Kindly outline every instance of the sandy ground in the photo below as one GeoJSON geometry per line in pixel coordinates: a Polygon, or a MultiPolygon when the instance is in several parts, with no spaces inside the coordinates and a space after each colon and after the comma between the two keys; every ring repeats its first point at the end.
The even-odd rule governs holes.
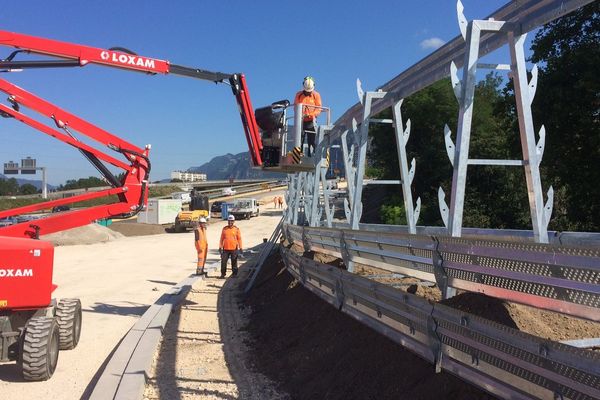
{"type": "Polygon", "coordinates": [[[261,374],[250,370],[249,352],[246,344],[249,339],[245,329],[247,322],[248,310],[239,306],[238,298],[243,288],[249,268],[242,267],[237,278],[231,278],[224,280],[213,278],[197,281],[178,312],[172,315],[168,323],[159,351],[156,356],[144,396],[145,400],[164,399],[282,399],[288,398],[274,390],[274,384],[261,374]]]}
{"type": "MultiPolygon", "coordinates": [[[[44,382],[23,382],[19,371],[14,363],[0,364],[0,399],[71,399],[84,398],[92,388],[95,375],[115,347],[130,328],[149,306],[169,288],[195,271],[195,252],[192,232],[177,234],[157,234],[148,236],[126,237],[101,243],[85,245],[60,246],[55,249],[54,282],[59,285],[53,297],[79,297],[83,306],[83,324],[81,340],[77,349],[60,353],[57,369],[51,380],[44,382]]],[[[249,248],[262,242],[263,237],[269,238],[282,213],[267,207],[257,219],[236,222],[242,232],[245,249],[249,248]]],[[[218,260],[218,238],[225,221],[215,221],[209,225],[209,262],[218,260]]]]}

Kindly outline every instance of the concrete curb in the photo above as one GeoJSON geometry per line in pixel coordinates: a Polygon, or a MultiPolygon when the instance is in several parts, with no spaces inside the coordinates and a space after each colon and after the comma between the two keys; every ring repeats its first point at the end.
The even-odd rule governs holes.
{"type": "MultiPolygon", "coordinates": [[[[142,399],[146,383],[158,345],[169,317],[173,309],[184,299],[194,283],[203,276],[190,276],[171,288],[168,292],[164,294],[146,311],[125,336],[113,354],[97,382],[89,398],[91,400],[125,400],[142,399]]],[[[220,261],[208,265],[205,269],[210,273],[220,268],[220,261]]]]}

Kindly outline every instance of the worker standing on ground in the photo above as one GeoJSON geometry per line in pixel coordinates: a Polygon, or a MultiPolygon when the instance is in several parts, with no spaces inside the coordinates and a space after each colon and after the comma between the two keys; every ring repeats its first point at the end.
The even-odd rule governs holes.
{"type": "Polygon", "coordinates": [[[279,208],[283,208],[284,201],[283,196],[279,196],[278,199],[279,208]]]}
{"type": "Polygon", "coordinates": [[[197,266],[196,275],[204,275],[205,273],[204,268],[206,260],[208,249],[207,237],[206,230],[206,219],[202,217],[194,230],[194,240],[197,253],[197,266]]]}
{"type": "Polygon", "coordinates": [[[311,157],[312,151],[314,151],[315,145],[316,129],[315,122],[318,115],[320,115],[322,103],[320,94],[315,89],[315,83],[313,77],[308,76],[303,79],[303,89],[296,94],[294,104],[307,104],[303,108],[302,112],[303,116],[303,132],[301,142],[301,149],[303,149],[305,138],[306,137],[308,148],[308,157],[311,157]]]}
{"type": "Polygon", "coordinates": [[[236,276],[238,272],[237,261],[238,253],[242,253],[242,242],[241,233],[238,227],[234,225],[235,221],[235,217],[232,215],[228,215],[228,225],[223,228],[220,240],[219,249],[221,256],[221,279],[225,278],[228,260],[231,256],[232,272],[232,276],[236,276]]]}

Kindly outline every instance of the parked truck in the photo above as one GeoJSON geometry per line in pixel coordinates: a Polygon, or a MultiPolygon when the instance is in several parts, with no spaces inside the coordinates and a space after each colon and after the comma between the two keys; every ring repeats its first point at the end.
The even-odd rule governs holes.
{"type": "Polygon", "coordinates": [[[254,216],[258,216],[260,212],[258,203],[257,199],[253,198],[239,198],[234,201],[233,204],[227,213],[234,215],[237,219],[249,219],[254,216]]]}

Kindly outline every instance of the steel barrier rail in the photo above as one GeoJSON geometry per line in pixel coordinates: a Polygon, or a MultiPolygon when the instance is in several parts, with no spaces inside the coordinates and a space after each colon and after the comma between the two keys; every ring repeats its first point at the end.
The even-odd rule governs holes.
{"type": "MultiPolygon", "coordinates": [[[[523,241],[535,243],[533,231],[529,230],[505,229],[473,228],[464,228],[463,226],[461,237],[476,239],[494,239],[516,241],[523,241]]],[[[548,231],[549,240],[549,244],[558,245],[580,246],[591,247],[600,247],[600,232],[576,232],[548,231]]],[[[362,222],[359,226],[359,230],[396,233],[409,233],[408,226],[402,225],[368,224],[362,222]]],[[[447,228],[438,226],[416,226],[416,234],[438,236],[447,236],[448,232],[447,228]]],[[[333,222],[331,227],[341,229],[350,229],[350,225],[346,222],[333,222]]]]}
{"type": "MultiPolygon", "coordinates": [[[[393,92],[393,95],[380,100],[374,99],[371,108],[371,115],[375,115],[385,109],[390,107],[394,102],[413,94],[443,78],[450,76],[450,65],[452,61],[459,68],[463,67],[466,48],[463,36],[457,36],[440,48],[395,77],[377,89],[386,92],[393,92]]],[[[515,34],[521,34],[529,32],[540,26],[552,21],[594,1],[595,0],[524,0],[522,1],[512,1],[499,9],[487,18],[512,23],[519,27],[515,34]]],[[[330,133],[330,141],[338,139],[345,129],[351,129],[353,119],[362,120],[363,108],[361,104],[357,103],[346,111],[334,124],[334,128],[330,133]]],[[[507,43],[507,35],[503,33],[484,32],[481,36],[479,54],[482,57],[507,43]]]]}
{"type": "Polygon", "coordinates": [[[301,242],[306,250],[314,250],[359,263],[437,283],[441,287],[444,283],[448,286],[468,291],[481,293],[498,298],[588,319],[594,321],[600,321],[600,248],[592,249],[564,246],[483,239],[458,238],[446,236],[433,236],[293,226],[287,224],[283,229],[290,241],[301,242]]]}
{"type": "Polygon", "coordinates": [[[539,338],[465,312],[437,303],[431,303],[419,296],[403,292],[334,267],[318,263],[295,254],[284,247],[280,247],[281,255],[289,272],[309,290],[347,314],[402,345],[436,366],[436,371],[446,370],[500,398],[521,399],[543,398],[552,399],[600,399],[600,353],[581,349],[539,338]]]}

